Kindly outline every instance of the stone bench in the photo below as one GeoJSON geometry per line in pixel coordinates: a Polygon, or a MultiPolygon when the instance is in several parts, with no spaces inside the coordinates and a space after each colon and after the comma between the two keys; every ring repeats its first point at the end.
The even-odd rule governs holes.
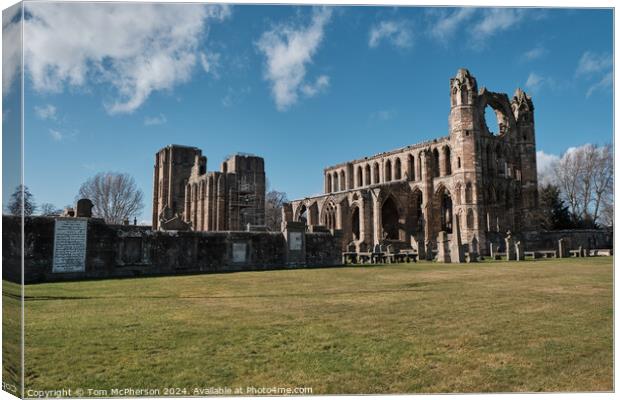
{"type": "Polygon", "coordinates": [[[613,249],[591,249],[590,251],[590,255],[593,256],[612,256],[613,254],[613,249]]]}
{"type": "Polygon", "coordinates": [[[404,262],[408,263],[412,261],[417,262],[418,253],[408,252],[400,252],[398,253],[394,253],[390,254],[389,252],[386,256],[387,256],[388,262],[393,263],[393,262],[398,263],[400,263],[404,262]]]}

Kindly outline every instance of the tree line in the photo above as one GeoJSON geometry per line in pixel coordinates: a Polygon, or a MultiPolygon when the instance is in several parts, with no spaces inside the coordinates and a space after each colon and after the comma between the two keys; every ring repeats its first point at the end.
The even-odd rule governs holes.
{"type": "MultiPolygon", "coordinates": [[[[75,200],[88,197],[93,203],[93,216],[104,219],[108,224],[120,224],[124,221],[138,216],[144,208],[143,193],[137,186],[133,177],[126,173],[102,172],[86,180],[80,187],[75,200]]],[[[21,215],[23,210],[24,216],[30,216],[37,213],[44,216],[54,216],[59,215],[64,211],[50,203],[42,203],[40,208],[36,203],[33,195],[27,186],[19,185],[10,197],[6,211],[12,215],[21,215]]],[[[69,204],[66,208],[72,207],[69,204]]]]}
{"type": "MultiPolygon", "coordinates": [[[[599,228],[613,225],[614,204],[613,191],[614,168],[613,170],[613,149],[611,144],[597,145],[588,144],[580,147],[569,149],[548,169],[545,176],[540,176],[538,181],[545,181],[539,187],[539,208],[536,216],[541,228],[549,230],[583,228],[599,228]]],[[[133,177],[124,173],[102,172],[88,179],[81,185],[76,199],[87,198],[93,202],[93,216],[102,218],[109,224],[119,224],[126,220],[139,215],[144,208],[143,193],[137,186],[133,177]]],[[[12,195],[6,211],[14,215],[21,215],[23,206],[24,215],[29,216],[35,214],[38,209],[40,215],[58,215],[63,211],[49,203],[43,203],[39,208],[28,188],[19,186],[12,195]]],[[[270,190],[266,193],[265,204],[265,223],[270,230],[279,232],[282,221],[282,205],[289,200],[285,192],[270,190]]]]}

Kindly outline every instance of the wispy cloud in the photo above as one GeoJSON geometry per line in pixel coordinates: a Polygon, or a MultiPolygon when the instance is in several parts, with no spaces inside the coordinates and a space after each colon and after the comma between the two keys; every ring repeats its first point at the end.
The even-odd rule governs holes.
{"type": "Polygon", "coordinates": [[[321,92],[325,91],[329,86],[330,81],[328,76],[324,75],[320,75],[314,83],[307,84],[301,85],[301,92],[308,97],[312,97],[316,95],[321,92]]]}
{"type": "Polygon", "coordinates": [[[586,92],[586,98],[589,98],[594,92],[611,89],[613,81],[613,70],[612,72],[613,63],[612,56],[608,53],[597,53],[589,51],[585,51],[582,55],[579,61],[575,72],[575,76],[586,80],[592,82],[589,86],[586,92]]]}
{"type": "Polygon", "coordinates": [[[445,43],[452,38],[455,33],[463,24],[474,16],[476,9],[472,8],[460,8],[450,12],[444,11],[439,13],[435,22],[431,27],[430,32],[431,36],[445,43]]]}
{"type": "Polygon", "coordinates": [[[221,102],[224,107],[231,107],[241,102],[245,96],[251,92],[251,86],[246,86],[248,87],[244,87],[237,89],[232,87],[228,87],[226,95],[222,98],[221,102]]]}
{"type": "Polygon", "coordinates": [[[374,120],[378,120],[383,121],[391,120],[396,117],[397,113],[397,111],[395,110],[389,109],[387,110],[381,110],[373,112],[370,114],[370,118],[374,120]]]}
{"type": "Polygon", "coordinates": [[[201,52],[200,55],[200,62],[202,67],[205,72],[211,74],[215,79],[219,78],[219,71],[221,55],[216,52],[201,52]]]}
{"type": "Polygon", "coordinates": [[[369,33],[369,47],[374,48],[378,47],[384,41],[395,47],[403,49],[411,47],[413,44],[413,34],[411,24],[406,21],[385,20],[372,27],[369,33]]]}
{"type": "Polygon", "coordinates": [[[600,80],[589,87],[586,93],[586,97],[589,98],[593,93],[597,91],[610,89],[612,86],[613,80],[613,76],[612,72],[609,72],[603,76],[600,80]]]}
{"type": "Polygon", "coordinates": [[[536,59],[538,59],[545,55],[547,53],[547,49],[541,46],[537,46],[523,53],[523,59],[527,61],[532,61],[536,59]]]}
{"type": "Polygon", "coordinates": [[[611,67],[613,63],[611,55],[607,53],[599,54],[589,51],[585,51],[579,61],[575,74],[578,76],[583,76],[595,74],[600,72],[605,71],[611,67]]]}
{"type": "Polygon", "coordinates": [[[34,107],[35,115],[39,118],[43,120],[56,120],[57,118],[57,110],[55,106],[51,104],[46,104],[48,105],[40,106],[36,106],[34,107]]]}
{"type": "Polygon", "coordinates": [[[66,137],[61,132],[55,129],[49,129],[49,134],[52,139],[53,140],[57,142],[61,141],[66,137]]]}
{"type": "Polygon", "coordinates": [[[37,3],[26,4],[27,11],[31,17],[25,23],[25,35],[29,38],[24,43],[26,66],[34,89],[43,92],[61,92],[65,86],[82,87],[94,82],[111,85],[117,92],[105,103],[108,113],[131,113],[143,104],[152,92],[171,89],[180,83],[187,82],[197,61],[201,39],[208,32],[207,25],[210,21],[221,21],[231,14],[228,6],[185,4],[53,3],[37,3]]]}
{"type": "Polygon", "coordinates": [[[147,126],[161,125],[166,123],[168,121],[163,113],[161,113],[157,116],[146,116],[144,119],[144,125],[147,126]]]}
{"type": "Polygon", "coordinates": [[[271,89],[276,103],[276,107],[280,112],[288,109],[298,101],[300,91],[306,95],[310,94],[302,89],[309,83],[305,82],[307,64],[311,63],[324,37],[324,30],[331,18],[332,12],[330,8],[323,7],[314,9],[310,23],[306,26],[291,23],[278,25],[263,33],[256,45],[265,58],[265,79],[271,83],[271,89]]]}
{"type": "Polygon", "coordinates": [[[519,24],[524,19],[526,10],[522,9],[498,8],[492,8],[483,10],[482,17],[478,22],[473,25],[472,32],[473,36],[479,40],[478,44],[479,44],[488,38],[498,33],[509,29],[519,24]]]}
{"type": "MultiPolygon", "coordinates": [[[[489,39],[499,33],[516,27],[527,18],[527,10],[516,8],[456,8],[451,11],[447,10],[439,10],[428,13],[430,22],[427,32],[433,38],[447,45],[458,34],[460,38],[466,37],[465,43],[469,47],[475,50],[481,50],[486,46],[489,39]]],[[[541,18],[537,14],[531,18],[541,18]]],[[[459,43],[464,42],[461,39],[459,43]]]]}
{"type": "Polygon", "coordinates": [[[533,72],[532,71],[529,75],[525,84],[525,87],[531,91],[537,91],[541,87],[545,80],[543,77],[533,72]]]}

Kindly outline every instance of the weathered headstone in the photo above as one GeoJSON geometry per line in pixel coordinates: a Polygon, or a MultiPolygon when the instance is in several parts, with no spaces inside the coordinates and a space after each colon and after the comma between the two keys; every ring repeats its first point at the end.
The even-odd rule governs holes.
{"type": "Polygon", "coordinates": [[[479,250],[478,241],[476,237],[474,236],[471,241],[471,242],[469,246],[469,255],[468,262],[478,262],[479,254],[479,250]]]}
{"type": "Polygon", "coordinates": [[[516,255],[516,260],[519,261],[524,261],[525,259],[524,250],[521,241],[517,241],[515,245],[516,255]]]}
{"type": "Polygon", "coordinates": [[[86,198],[82,198],[77,201],[75,212],[75,216],[78,217],[82,217],[91,218],[92,216],[92,209],[94,206],[91,200],[86,198]]]}
{"type": "Polygon", "coordinates": [[[562,238],[558,240],[558,257],[561,258],[565,258],[567,255],[567,247],[566,240],[563,238],[562,238]]]}
{"type": "Polygon", "coordinates": [[[447,263],[451,263],[450,254],[448,234],[444,231],[440,231],[438,235],[437,242],[438,247],[437,262],[447,263]]]}
{"type": "Polygon", "coordinates": [[[300,266],[305,265],[306,252],[305,243],[305,237],[306,225],[304,222],[290,221],[283,222],[284,228],[283,234],[287,243],[286,249],[287,261],[287,266],[300,266]]]}
{"type": "Polygon", "coordinates": [[[507,261],[516,260],[516,257],[514,245],[514,241],[510,231],[508,231],[505,240],[506,253],[507,261]]]}
{"type": "Polygon", "coordinates": [[[464,263],[464,253],[462,244],[461,240],[460,227],[460,219],[457,215],[454,219],[454,226],[455,228],[453,232],[452,237],[450,252],[450,259],[452,263],[464,263]]]}

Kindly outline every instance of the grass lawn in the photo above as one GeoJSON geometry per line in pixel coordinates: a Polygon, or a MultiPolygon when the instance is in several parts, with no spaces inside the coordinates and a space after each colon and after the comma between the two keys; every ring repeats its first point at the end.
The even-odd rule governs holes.
{"type": "Polygon", "coordinates": [[[91,388],[238,387],[311,387],[314,394],[333,393],[519,392],[524,391],[613,391],[613,301],[612,257],[593,258],[515,262],[490,262],[456,265],[427,263],[149,278],[27,285],[26,289],[25,316],[26,320],[25,389],[91,388]]]}

